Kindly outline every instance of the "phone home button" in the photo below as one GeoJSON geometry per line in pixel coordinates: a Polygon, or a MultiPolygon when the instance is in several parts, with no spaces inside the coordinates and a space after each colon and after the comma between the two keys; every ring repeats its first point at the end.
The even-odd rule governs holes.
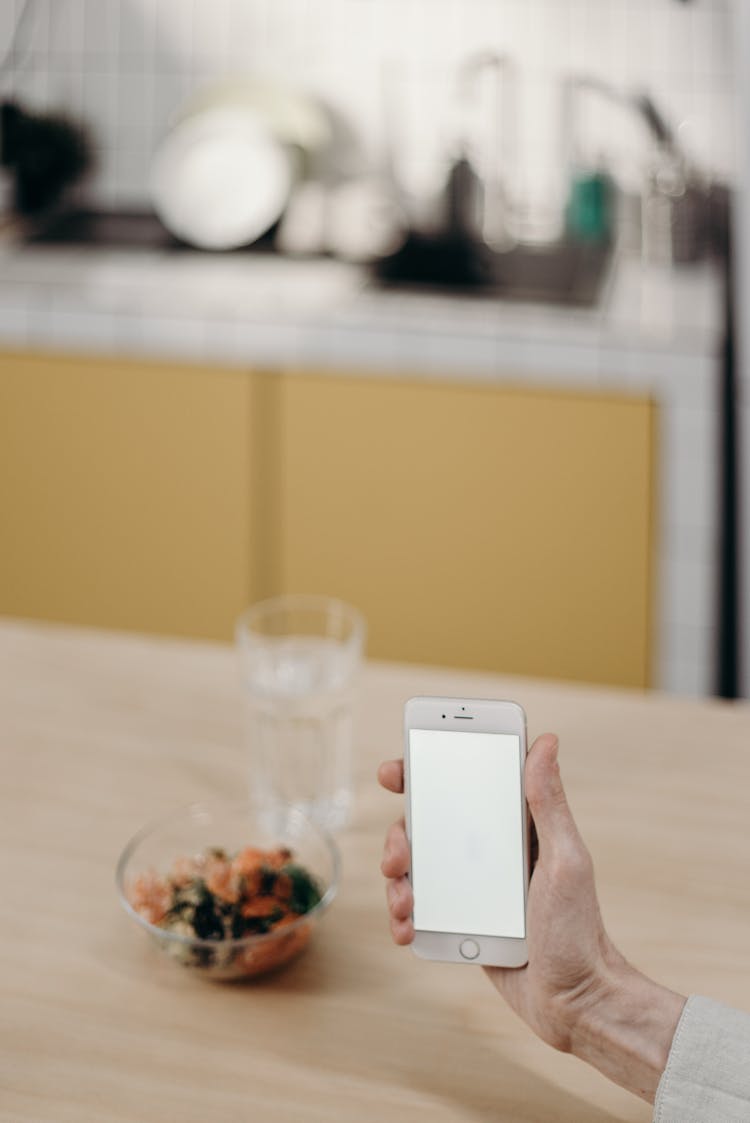
{"type": "Polygon", "coordinates": [[[480,955],[480,948],[477,942],[472,939],[466,939],[461,942],[459,949],[461,956],[468,960],[474,960],[480,955]]]}

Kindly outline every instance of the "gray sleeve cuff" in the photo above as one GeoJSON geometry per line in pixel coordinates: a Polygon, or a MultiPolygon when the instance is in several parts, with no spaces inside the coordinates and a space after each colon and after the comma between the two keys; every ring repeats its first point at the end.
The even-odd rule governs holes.
{"type": "Polygon", "coordinates": [[[686,1003],[674,1036],[666,1067],[659,1084],[655,1100],[654,1123],[750,1123],[750,1015],[694,994],[686,1003]]]}

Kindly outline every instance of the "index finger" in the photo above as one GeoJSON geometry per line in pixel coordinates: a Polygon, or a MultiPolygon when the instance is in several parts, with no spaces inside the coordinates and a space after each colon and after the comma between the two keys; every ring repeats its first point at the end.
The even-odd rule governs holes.
{"type": "Polygon", "coordinates": [[[380,766],[377,773],[380,784],[385,788],[393,792],[402,793],[404,789],[404,779],[403,760],[392,760],[383,762],[380,766]]]}

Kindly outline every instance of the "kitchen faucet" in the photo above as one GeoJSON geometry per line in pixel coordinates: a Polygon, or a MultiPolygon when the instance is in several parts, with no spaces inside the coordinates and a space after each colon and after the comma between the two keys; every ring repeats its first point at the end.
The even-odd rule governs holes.
{"type": "MultiPolygon", "coordinates": [[[[690,160],[680,144],[673,130],[647,93],[622,91],[595,77],[573,75],[565,79],[562,97],[562,160],[570,181],[571,196],[568,201],[569,218],[576,190],[580,191],[581,162],[577,150],[579,104],[583,93],[593,93],[637,116],[643,123],[654,147],[641,189],[639,227],[641,253],[646,259],[674,263],[698,260],[708,250],[710,215],[709,193],[706,178],[690,160]]],[[[600,170],[583,175],[584,181],[602,177],[600,170]]]]}
{"type": "Polygon", "coordinates": [[[582,94],[589,92],[597,94],[614,104],[620,106],[626,106],[629,99],[613,86],[597,77],[582,75],[568,75],[563,81],[561,104],[561,116],[562,166],[570,171],[577,163],[576,144],[578,133],[578,114],[582,94]]]}
{"type": "Polygon", "coordinates": [[[495,249],[503,248],[508,242],[507,216],[509,201],[505,179],[514,147],[515,105],[515,70],[511,57],[490,51],[473,53],[460,64],[457,77],[456,92],[461,118],[461,131],[457,146],[457,156],[451,170],[448,188],[449,220],[454,232],[476,239],[495,249]],[[472,156],[468,121],[474,110],[478,84],[482,75],[489,71],[494,77],[493,113],[490,130],[491,143],[488,151],[472,156]]]}

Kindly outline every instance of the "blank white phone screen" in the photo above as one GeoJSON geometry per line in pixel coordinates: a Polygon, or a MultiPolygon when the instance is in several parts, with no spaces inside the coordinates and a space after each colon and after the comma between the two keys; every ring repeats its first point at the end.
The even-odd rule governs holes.
{"type": "Polygon", "coordinates": [[[409,779],[412,859],[411,877],[414,895],[414,927],[419,930],[500,937],[525,938],[520,737],[514,734],[412,729],[409,733],[409,779]]]}

